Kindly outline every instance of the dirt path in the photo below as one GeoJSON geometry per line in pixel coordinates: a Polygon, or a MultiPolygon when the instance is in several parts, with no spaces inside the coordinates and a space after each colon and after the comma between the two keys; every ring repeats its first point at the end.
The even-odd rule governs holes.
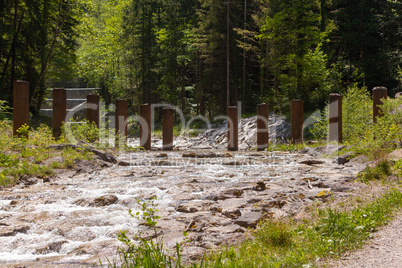
{"type": "Polygon", "coordinates": [[[377,268],[381,267],[392,268],[397,268],[402,267],[402,212],[400,212],[396,218],[389,224],[374,234],[374,238],[372,239],[358,251],[351,254],[345,257],[338,263],[330,267],[351,267],[355,268],[359,267],[370,268],[377,268]]]}

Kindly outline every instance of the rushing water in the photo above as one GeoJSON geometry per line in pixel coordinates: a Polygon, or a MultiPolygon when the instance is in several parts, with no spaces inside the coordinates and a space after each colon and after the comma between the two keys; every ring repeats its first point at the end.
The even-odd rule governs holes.
{"type": "Polygon", "coordinates": [[[272,182],[289,179],[300,174],[301,165],[297,163],[302,156],[295,154],[238,152],[218,157],[206,157],[202,158],[182,157],[182,153],[174,152],[163,155],[159,152],[141,152],[128,155],[121,158],[131,165],[123,167],[117,166],[95,170],[88,174],[77,174],[76,170],[59,174],[57,178],[45,183],[39,180],[37,184],[26,186],[22,185],[0,191],[0,264],[22,264],[27,263],[30,268],[36,261],[43,264],[63,267],[67,265],[81,265],[94,263],[99,258],[113,255],[118,245],[117,236],[121,230],[128,230],[133,233],[140,228],[139,222],[128,214],[128,210],[140,211],[135,198],[146,199],[156,195],[162,222],[171,222],[172,228],[183,231],[184,222],[179,221],[182,213],[175,210],[176,206],[189,200],[208,200],[209,196],[231,187],[243,187],[254,184],[258,181],[272,182]],[[119,199],[116,203],[105,206],[95,206],[91,204],[95,199],[105,195],[114,195],[119,199]]]}

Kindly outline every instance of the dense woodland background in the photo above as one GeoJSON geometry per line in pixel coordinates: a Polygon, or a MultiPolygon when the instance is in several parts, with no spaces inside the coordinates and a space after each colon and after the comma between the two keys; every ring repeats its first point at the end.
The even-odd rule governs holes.
{"type": "Polygon", "coordinates": [[[155,0],[0,0],[0,99],[12,101],[12,82],[16,80],[30,81],[31,113],[37,114],[49,87],[99,87],[102,98],[108,103],[120,98],[129,100],[131,112],[136,112],[140,103],[169,103],[178,106],[188,114],[200,114],[211,116],[224,112],[227,106],[242,101],[245,112],[253,112],[257,103],[266,102],[279,113],[288,110],[291,99],[303,99],[307,110],[311,111],[324,106],[330,92],[344,92],[349,85],[357,83],[370,90],[375,86],[387,86],[390,95],[402,90],[402,1],[397,0],[155,0]]]}

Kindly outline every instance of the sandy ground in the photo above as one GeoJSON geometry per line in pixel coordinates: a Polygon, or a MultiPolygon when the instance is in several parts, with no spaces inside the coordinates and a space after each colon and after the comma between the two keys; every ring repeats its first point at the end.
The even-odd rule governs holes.
{"type": "Polygon", "coordinates": [[[400,212],[390,224],[384,227],[374,234],[374,238],[370,240],[359,250],[350,254],[334,265],[329,266],[334,267],[373,268],[385,267],[388,268],[397,268],[402,267],[402,212],[400,212]]]}

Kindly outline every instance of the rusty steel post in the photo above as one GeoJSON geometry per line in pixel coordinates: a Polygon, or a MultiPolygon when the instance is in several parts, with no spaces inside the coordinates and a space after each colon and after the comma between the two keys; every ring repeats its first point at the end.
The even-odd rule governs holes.
{"type": "Polygon", "coordinates": [[[238,149],[238,110],[236,106],[229,106],[227,110],[228,131],[227,134],[228,146],[228,150],[231,151],[237,151],[238,149]]]}
{"type": "Polygon", "coordinates": [[[173,109],[167,107],[162,109],[162,119],[163,139],[163,150],[168,151],[172,151],[173,149],[173,109]]]}
{"type": "Polygon", "coordinates": [[[55,88],[53,89],[52,100],[52,120],[53,134],[56,138],[60,136],[61,134],[62,123],[65,122],[66,118],[67,110],[67,94],[65,89],[63,88],[55,88]]]}
{"type": "Polygon", "coordinates": [[[268,104],[262,103],[264,104],[258,104],[257,107],[257,151],[262,151],[268,148],[269,140],[269,124],[268,126],[269,113],[268,104]]]}
{"type": "Polygon", "coordinates": [[[13,136],[19,135],[17,131],[21,126],[25,125],[29,125],[29,82],[23,81],[15,81],[13,85],[13,136]]]}
{"type": "Polygon", "coordinates": [[[291,103],[291,143],[293,144],[298,143],[302,143],[303,141],[303,101],[301,100],[292,100],[291,103]]]}
{"type": "Polygon", "coordinates": [[[89,123],[94,123],[99,129],[99,115],[100,105],[99,106],[100,99],[100,95],[90,94],[88,95],[87,96],[87,119],[89,123]]]}
{"type": "Polygon", "coordinates": [[[115,122],[116,136],[116,147],[120,145],[122,145],[126,143],[127,135],[127,101],[125,100],[116,100],[115,122]]]}
{"type": "Polygon", "coordinates": [[[381,99],[387,99],[387,88],[385,87],[374,87],[372,91],[373,101],[373,123],[376,123],[377,121],[377,117],[378,117],[382,116],[382,112],[379,106],[380,105],[384,104],[383,103],[381,99]]]}
{"type": "Polygon", "coordinates": [[[151,150],[151,106],[148,104],[144,104],[140,106],[140,146],[147,150],[151,150]]]}

